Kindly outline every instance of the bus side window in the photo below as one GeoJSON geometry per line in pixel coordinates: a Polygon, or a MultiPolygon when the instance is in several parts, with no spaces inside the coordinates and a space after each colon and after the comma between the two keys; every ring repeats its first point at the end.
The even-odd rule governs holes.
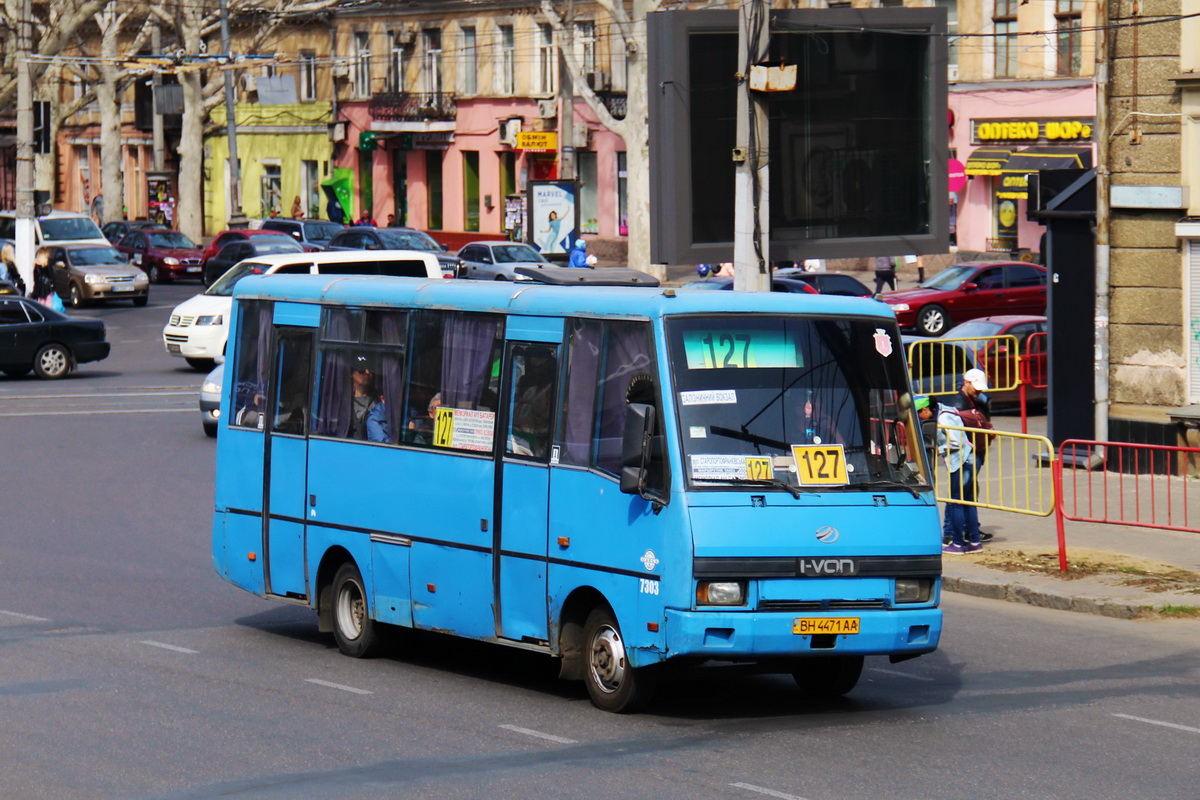
{"type": "Polygon", "coordinates": [[[304,435],[309,411],[312,338],[307,331],[300,335],[285,335],[280,338],[276,377],[278,388],[271,429],[278,433],[304,435]]]}
{"type": "Polygon", "coordinates": [[[555,348],[542,345],[522,347],[513,355],[511,380],[512,394],[510,428],[508,432],[506,452],[511,455],[521,455],[543,460],[547,457],[552,426],[557,370],[555,348]]]}
{"type": "Polygon", "coordinates": [[[401,429],[400,412],[403,407],[404,365],[407,313],[397,311],[365,311],[357,309],[330,309],[325,317],[318,371],[318,387],[313,429],[314,434],[386,443],[397,443],[401,429]]]}
{"type": "Polygon", "coordinates": [[[598,468],[615,475],[620,472],[626,405],[630,402],[648,403],[660,408],[654,377],[656,370],[651,343],[650,323],[575,319],[569,323],[567,383],[564,402],[564,418],[560,438],[562,463],[598,468]]]}
{"type": "Polygon", "coordinates": [[[234,365],[233,414],[230,422],[231,426],[262,430],[266,398],[267,372],[270,367],[269,349],[273,306],[270,302],[258,301],[245,301],[238,304],[241,328],[234,365]]]}

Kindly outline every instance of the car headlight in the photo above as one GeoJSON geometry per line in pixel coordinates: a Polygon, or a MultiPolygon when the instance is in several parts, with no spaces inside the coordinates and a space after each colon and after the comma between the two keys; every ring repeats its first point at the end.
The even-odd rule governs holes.
{"type": "Polygon", "coordinates": [[[923,603],[928,602],[931,596],[933,580],[929,578],[907,578],[895,580],[895,600],[896,604],[905,603],[923,603]]]}
{"type": "Polygon", "coordinates": [[[104,277],[96,274],[89,273],[84,275],[84,281],[88,284],[104,283],[107,280],[104,277]]]}
{"type": "Polygon", "coordinates": [[[198,316],[195,325],[219,325],[223,324],[223,315],[219,314],[215,315],[206,315],[198,316]]]}
{"type": "Polygon", "coordinates": [[[734,606],[745,604],[745,588],[741,582],[731,581],[700,581],[697,586],[697,605],[711,605],[734,606]]]}
{"type": "Polygon", "coordinates": [[[134,277],[134,284],[141,284],[148,283],[149,279],[147,274],[139,271],[134,277]]]}
{"type": "Polygon", "coordinates": [[[177,258],[171,257],[165,257],[163,260],[164,264],[171,266],[177,266],[181,263],[177,258]]]}
{"type": "Polygon", "coordinates": [[[202,384],[201,391],[202,393],[213,394],[220,394],[221,390],[221,384],[213,381],[206,381],[202,384]]]}
{"type": "Polygon", "coordinates": [[[910,310],[910,306],[905,303],[889,303],[890,307],[895,311],[906,311],[910,310]]]}

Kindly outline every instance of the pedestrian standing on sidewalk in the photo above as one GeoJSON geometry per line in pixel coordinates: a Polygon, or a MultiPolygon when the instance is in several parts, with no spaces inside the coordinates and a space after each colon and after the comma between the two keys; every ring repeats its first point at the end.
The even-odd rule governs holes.
{"type": "Polygon", "coordinates": [[[895,291],[896,287],[896,271],[894,257],[884,256],[880,256],[875,259],[874,265],[875,283],[874,295],[880,295],[884,284],[888,285],[891,291],[895,291]]]}
{"type": "Polygon", "coordinates": [[[937,450],[947,465],[951,501],[946,504],[946,515],[950,525],[951,543],[943,545],[943,553],[958,554],[977,552],[983,549],[979,535],[977,509],[973,506],[960,501],[975,502],[974,452],[968,436],[963,431],[952,429],[963,427],[963,421],[957,410],[949,405],[939,404],[938,415],[937,450]]]}
{"type": "MultiPolygon", "coordinates": [[[[987,377],[983,370],[975,368],[965,371],[959,392],[948,403],[957,409],[965,427],[986,430],[992,429],[990,404],[985,393],[989,390],[987,377]]],[[[996,434],[970,433],[975,463],[974,473],[976,482],[984,466],[989,445],[996,434]]],[[[994,534],[980,530],[981,542],[987,542],[992,540],[994,534]]],[[[951,538],[948,523],[944,528],[944,542],[951,538]]]]}

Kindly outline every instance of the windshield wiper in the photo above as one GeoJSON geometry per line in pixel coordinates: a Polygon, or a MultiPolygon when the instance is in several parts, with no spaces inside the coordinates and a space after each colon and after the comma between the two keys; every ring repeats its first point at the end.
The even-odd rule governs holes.
{"type": "MultiPolygon", "coordinates": [[[[777,478],[763,479],[733,478],[715,479],[692,478],[693,482],[706,483],[735,484],[757,486],[781,488],[787,491],[796,499],[800,498],[801,490],[784,481],[777,478]]],[[[812,493],[813,489],[804,491],[812,493]]]]}

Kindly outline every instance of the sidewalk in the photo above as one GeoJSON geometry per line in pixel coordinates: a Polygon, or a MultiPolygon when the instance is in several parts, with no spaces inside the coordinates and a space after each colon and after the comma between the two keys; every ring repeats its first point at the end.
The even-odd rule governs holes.
{"type": "MultiPolygon", "coordinates": [[[[1140,565],[1160,572],[1164,566],[1200,574],[1200,534],[1116,525],[1065,521],[1064,526],[1068,564],[1097,560],[1129,563],[1129,574],[1081,575],[1082,569],[1063,577],[1057,572],[1009,571],[987,561],[1016,561],[1015,554],[1058,554],[1056,516],[1039,517],[987,509],[980,509],[981,527],[995,536],[979,557],[972,555],[944,555],[943,560],[943,588],[948,591],[1060,609],[1131,619],[1166,606],[1190,606],[1200,608],[1200,591],[1154,591],[1153,587],[1170,586],[1169,582],[1140,580],[1135,572],[1140,565]]],[[[993,420],[999,430],[1020,431],[1020,417],[998,415],[993,420]]],[[[1045,434],[1045,416],[1029,419],[1029,433],[1045,434]]]]}

